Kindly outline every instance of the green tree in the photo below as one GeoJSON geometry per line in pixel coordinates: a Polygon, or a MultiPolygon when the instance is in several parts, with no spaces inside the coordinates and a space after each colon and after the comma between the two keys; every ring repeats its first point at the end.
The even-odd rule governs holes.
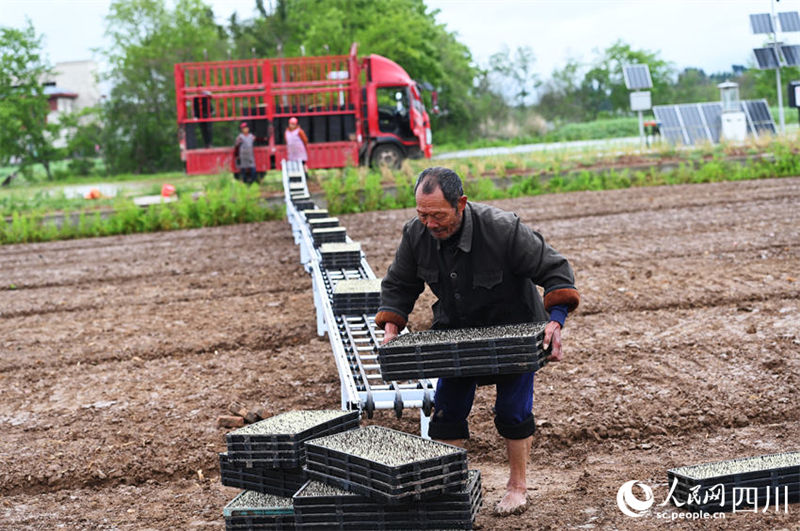
{"type": "Polygon", "coordinates": [[[0,113],[0,158],[3,164],[13,163],[23,171],[35,163],[43,164],[48,179],[52,179],[50,163],[60,157],[60,151],[53,147],[52,141],[59,135],[60,126],[56,123],[47,121],[49,110],[48,99],[41,81],[50,71],[50,67],[41,55],[41,36],[37,36],[29,20],[23,29],[4,27],[0,28],[0,113]]]}
{"type": "Polygon", "coordinates": [[[110,96],[104,107],[104,154],[109,170],[120,172],[152,172],[180,168],[180,160],[177,133],[174,73],[174,64],[180,62],[222,59],[226,56],[227,40],[225,29],[215,25],[212,9],[200,0],[177,0],[174,9],[168,9],[163,0],[115,0],[111,5],[106,20],[107,24],[106,33],[112,43],[106,53],[111,69],[109,79],[112,84],[110,96]]]}
{"type": "Polygon", "coordinates": [[[499,85],[498,92],[509,94],[518,107],[522,108],[530,104],[531,97],[535,95],[535,90],[540,84],[539,76],[533,71],[536,60],[532,49],[528,46],[520,46],[513,53],[506,47],[501,51],[492,55],[489,60],[489,71],[496,76],[499,85]]]}
{"type": "Polygon", "coordinates": [[[89,175],[94,167],[97,156],[97,148],[103,143],[103,131],[99,118],[100,108],[85,108],[78,112],[63,116],[60,122],[67,134],[66,156],[70,159],[68,165],[71,172],[75,174],[84,176],[89,175]]]}
{"type": "Polygon", "coordinates": [[[429,11],[422,0],[277,0],[272,11],[265,10],[263,2],[257,2],[257,9],[260,15],[250,20],[241,21],[232,18],[229,28],[237,57],[250,57],[254,49],[256,56],[265,57],[311,55],[343,55],[349,53],[352,42],[358,43],[360,56],[374,53],[388,57],[403,67],[413,79],[435,86],[440,95],[439,103],[444,111],[441,115],[432,117],[437,135],[445,128],[463,133],[464,129],[477,122],[471,103],[473,99],[473,81],[477,72],[468,49],[440,24],[435,21],[435,11],[429,11]]]}

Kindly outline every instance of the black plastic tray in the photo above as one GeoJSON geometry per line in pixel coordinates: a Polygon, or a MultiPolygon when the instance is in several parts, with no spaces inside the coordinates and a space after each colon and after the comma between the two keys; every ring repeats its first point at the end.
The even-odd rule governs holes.
{"type": "MultiPolygon", "coordinates": [[[[735,495],[736,489],[756,489],[758,506],[762,507],[769,497],[770,505],[775,506],[775,488],[779,489],[780,504],[800,502],[800,464],[791,466],[763,469],[745,472],[701,478],[694,477],[679,469],[668,470],[667,475],[670,487],[677,480],[674,496],[670,499],[672,503],[685,502],[683,506],[695,511],[718,512],[732,511],[736,500],[735,495]],[[725,494],[719,499],[706,502],[707,494],[718,493],[720,485],[725,494]],[[693,492],[696,496],[690,497],[693,492]]],[[[765,457],[781,456],[785,454],[774,454],[767,456],[761,456],[736,459],[722,462],[742,462],[765,457]]],[[[745,510],[747,506],[739,504],[735,508],[745,510]]]]}
{"type": "Polygon", "coordinates": [[[329,253],[322,254],[322,266],[326,269],[351,269],[358,268],[361,263],[361,251],[355,252],[329,253]]]}
{"type": "MultiPolygon", "coordinates": [[[[360,420],[360,413],[356,411],[342,411],[341,415],[313,426],[297,433],[291,434],[241,434],[234,431],[226,434],[226,443],[231,444],[274,444],[278,445],[287,444],[292,446],[285,449],[294,449],[300,444],[309,439],[331,434],[357,427],[360,420]]],[[[276,446],[276,449],[283,448],[283,446],[276,446]]]]}
{"type": "Polygon", "coordinates": [[[329,213],[327,209],[310,209],[302,211],[305,216],[307,220],[321,218],[325,217],[329,217],[329,213]]]}
{"type": "MultiPolygon", "coordinates": [[[[439,360],[430,363],[426,361],[420,361],[416,363],[395,363],[390,359],[382,356],[378,357],[382,378],[386,381],[409,380],[432,378],[479,376],[488,376],[534,372],[542,368],[548,363],[547,358],[550,354],[550,349],[526,355],[527,361],[507,361],[502,357],[473,358],[463,359],[453,358],[443,363],[439,360]]],[[[515,354],[512,359],[518,359],[518,355],[515,354]]]]}
{"type": "Polygon", "coordinates": [[[253,516],[231,517],[225,518],[225,527],[226,531],[291,531],[296,529],[295,519],[294,515],[277,515],[273,516],[253,516]]]}
{"type": "Polygon", "coordinates": [[[226,520],[230,518],[260,517],[283,516],[288,515],[293,517],[294,513],[293,506],[283,507],[260,507],[250,506],[242,507],[239,499],[248,494],[246,490],[240,493],[223,508],[223,515],[226,520]]]}
{"type": "Polygon", "coordinates": [[[279,496],[290,497],[307,481],[307,474],[303,468],[285,469],[275,469],[265,466],[253,466],[249,467],[242,463],[229,460],[227,453],[219,453],[221,481],[222,485],[279,496]]]}
{"type": "Polygon", "coordinates": [[[381,354],[456,351],[460,349],[474,349],[478,348],[487,349],[517,345],[529,345],[533,347],[540,343],[544,335],[544,323],[530,323],[517,325],[504,325],[488,327],[462,329],[457,332],[466,338],[462,340],[445,342],[434,340],[444,335],[451,334],[457,331],[449,330],[427,330],[406,334],[378,348],[381,354]],[[510,329],[517,331],[525,328],[525,334],[509,337],[502,337],[510,329]],[[473,339],[468,337],[473,333],[477,336],[473,339]],[[497,337],[485,337],[496,333],[497,337]]]}
{"type": "Polygon", "coordinates": [[[466,471],[455,472],[447,475],[415,482],[406,482],[400,486],[390,487],[381,482],[374,481],[369,478],[337,469],[326,469],[328,473],[323,472],[313,464],[306,467],[309,477],[338,487],[348,491],[367,496],[377,501],[388,504],[399,504],[426,499],[430,497],[462,490],[467,476],[466,471]]]}
{"type": "MultiPolygon", "coordinates": [[[[325,441],[311,440],[306,443],[308,452],[318,455],[325,455],[332,459],[350,462],[364,466],[389,474],[400,474],[433,468],[438,466],[443,467],[453,464],[461,464],[466,465],[467,459],[466,450],[458,447],[447,445],[451,451],[440,457],[425,459],[396,466],[390,466],[358,456],[330,449],[321,445],[325,441]]],[[[420,437],[378,426],[369,426],[360,429],[366,431],[376,431],[395,432],[401,437],[409,437],[424,440],[420,437]]],[[[443,444],[432,441],[428,441],[432,444],[443,444]]],[[[336,437],[335,434],[329,437],[336,437]]]]}
{"type": "Polygon", "coordinates": [[[293,200],[294,205],[297,210],[310,210],[315,209],[316,205],[313,200],[309,199],[302,199],[300,200],[293,200]]]}
{"type": "Polygon", "coordinates": [[[383,505],[366,496],[344,491],[340,494],[312,496],[305,493],[312,481],[307,482],[293,495],[293,504],[297,514],[300,510],[312,512],[371,512],[402,513],[418,511],[457,511],[465,507],[471,508],[474,504],[474,500],[480,496],[482,491],[480,472],[476,470],[468,470],[467,480],[458,492],[453,492],[430,498],[417,503],[405,505],[383,505]]]}
{"type": "Polygon", "coordinates": [[[303,492],[308,484],[299,490],[293,499],[297,529],[472,529],[474,521],[482,504],[480,473],[476,470],[470,470],[467,484],[460,492],[434,497],[427,497],[421,501],[409,504],[395,505],[384,505],[361,495],[344,493],[339,495],[317,496],[304,496],[303,492]]]}
{"type": "Polygon", "coordinates": [[[311,229],[328,228],[339,227],[339,219],[334,217],[335,218],[315,218],[308,220],[308,224],[311,229]]]}
{"type": "Polygon", "coordinates": [[[327,232],[322,232],[318,229],[312,231],[312,236],[314,243],[317,247],[323,243],[341,243],[346,242],[346,231],[342,226],[343,231],[327,232]]]}

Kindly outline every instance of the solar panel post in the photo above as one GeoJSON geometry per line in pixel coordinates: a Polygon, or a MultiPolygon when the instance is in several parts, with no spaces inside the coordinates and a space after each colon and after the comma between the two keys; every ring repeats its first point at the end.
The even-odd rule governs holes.
{"type": "MultiPolygon", "coordinates": [[[[781,134],[785,134],[785,122],[783,108],[780,67],[780,63],[776,69],[776,83],[779,113],[779,118],[781,134]]],[[[773,44],[775,51],[775,55],[779,54],[776,31],[773,27],[773,44]]],[[[775,25],[776,16],[775,13],[775,2],[771,1],[772,24],[775,25]]]]}

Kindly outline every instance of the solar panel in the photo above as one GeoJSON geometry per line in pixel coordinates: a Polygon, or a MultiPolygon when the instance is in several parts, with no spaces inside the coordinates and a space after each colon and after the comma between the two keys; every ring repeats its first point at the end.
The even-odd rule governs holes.
{"type": "Polygon", "coordinates": [[[653,106],[654,115],[659,124],[659,130],[662,137],[672,144],[683,144],[687,143],[683,132],[683,126],[678,115],[676,106],[670,105],[653,106]]]}
{"type": "Polygon", "coordinates": [[[774,30],[771,16],[768,12],[763,14],[751,14],[750,19],[751,27],[754,34],[758,34],[773,33],[774,30]]]}
{"type": "Polygon", "coordinates": [[[781,47],[781,52],[785,61],[788,66],[800,66],[800,45],[785,45],[781,47]]]}
{"type": "Polygon", "coordinates": [[[648,64],[623,65],[623,74],[626,86],[630,90],[636,90],[652,88],[652,80],[650,74],[648,64]]]}
{"type": "Polygon", "coordinates": [[[800,31],[800,14],[795,11],[793,12],[784,12],[778,13],[780,25],[783,32],[796,32],[800,31]]]}
{"type": "MultiPolygon", "coordinates": [[[[653,112],[659,124],[659,129],[663,138],[673,144],[689,145],[708,140],[719,142],[721,135],[721,124],[722,106],[720,102],[706,102],[708,103],[653,106],[653,112]]],[[[745,114],[748,134],[759,136],[765,133],[775,134],[777,130],[766,100],[744,100],[740,102],[741,109],[745,114]]]]}
{"type": "Polygon", "coordinates": [[[757,48],[753,50],[755,54],[759,69],[775,69],[779,67],[779,61],[775,49],[772,47],[768,47],[764,48],[757,48]]]}
{"type": "Polygon", "coordinates": [[[683,104],[677,106],[687,135],[691,144],[695,144],[704,141],[710,141],[711,139],[702,114],[698,104],[683,104]]]}
{"type": "Polygon", "coordinates": [[[763,132],[768,132],[772,134],[776,134],[777,129],[766,100],[762,99],[760,100],[746,100],[742,101],[742,106],[748,120],[750,129],[760,136],[763,132]]]}
{"type": "Polygon", "coordinates": [[[721,133],[721,123],[722,107],[721,103],[715,102],[705,103],[699,104],[709,131],[713,143],[717,143],[720,141],[721,133]]]}

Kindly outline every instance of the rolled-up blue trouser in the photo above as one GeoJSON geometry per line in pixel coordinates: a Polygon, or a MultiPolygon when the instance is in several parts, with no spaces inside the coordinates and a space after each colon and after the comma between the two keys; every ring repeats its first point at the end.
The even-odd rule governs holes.
{"type": "MultiPolygon", "coordinates": [[[[495,417],[494,421],[499,434],[508,439],[523,439],[533,434],[535,430],[535,421],[532,413],[534,373],[493,376],[490,381],[496,385],[495,417]]],[[[466,378],[439,378],[434,399],[434,410],[429,428],[429,436],[434,439],[445,440],[468,439],[469,435],[467,418],[472,407],[478,382],[484,383],[482,378],[464,377],[466,378]]]]}

